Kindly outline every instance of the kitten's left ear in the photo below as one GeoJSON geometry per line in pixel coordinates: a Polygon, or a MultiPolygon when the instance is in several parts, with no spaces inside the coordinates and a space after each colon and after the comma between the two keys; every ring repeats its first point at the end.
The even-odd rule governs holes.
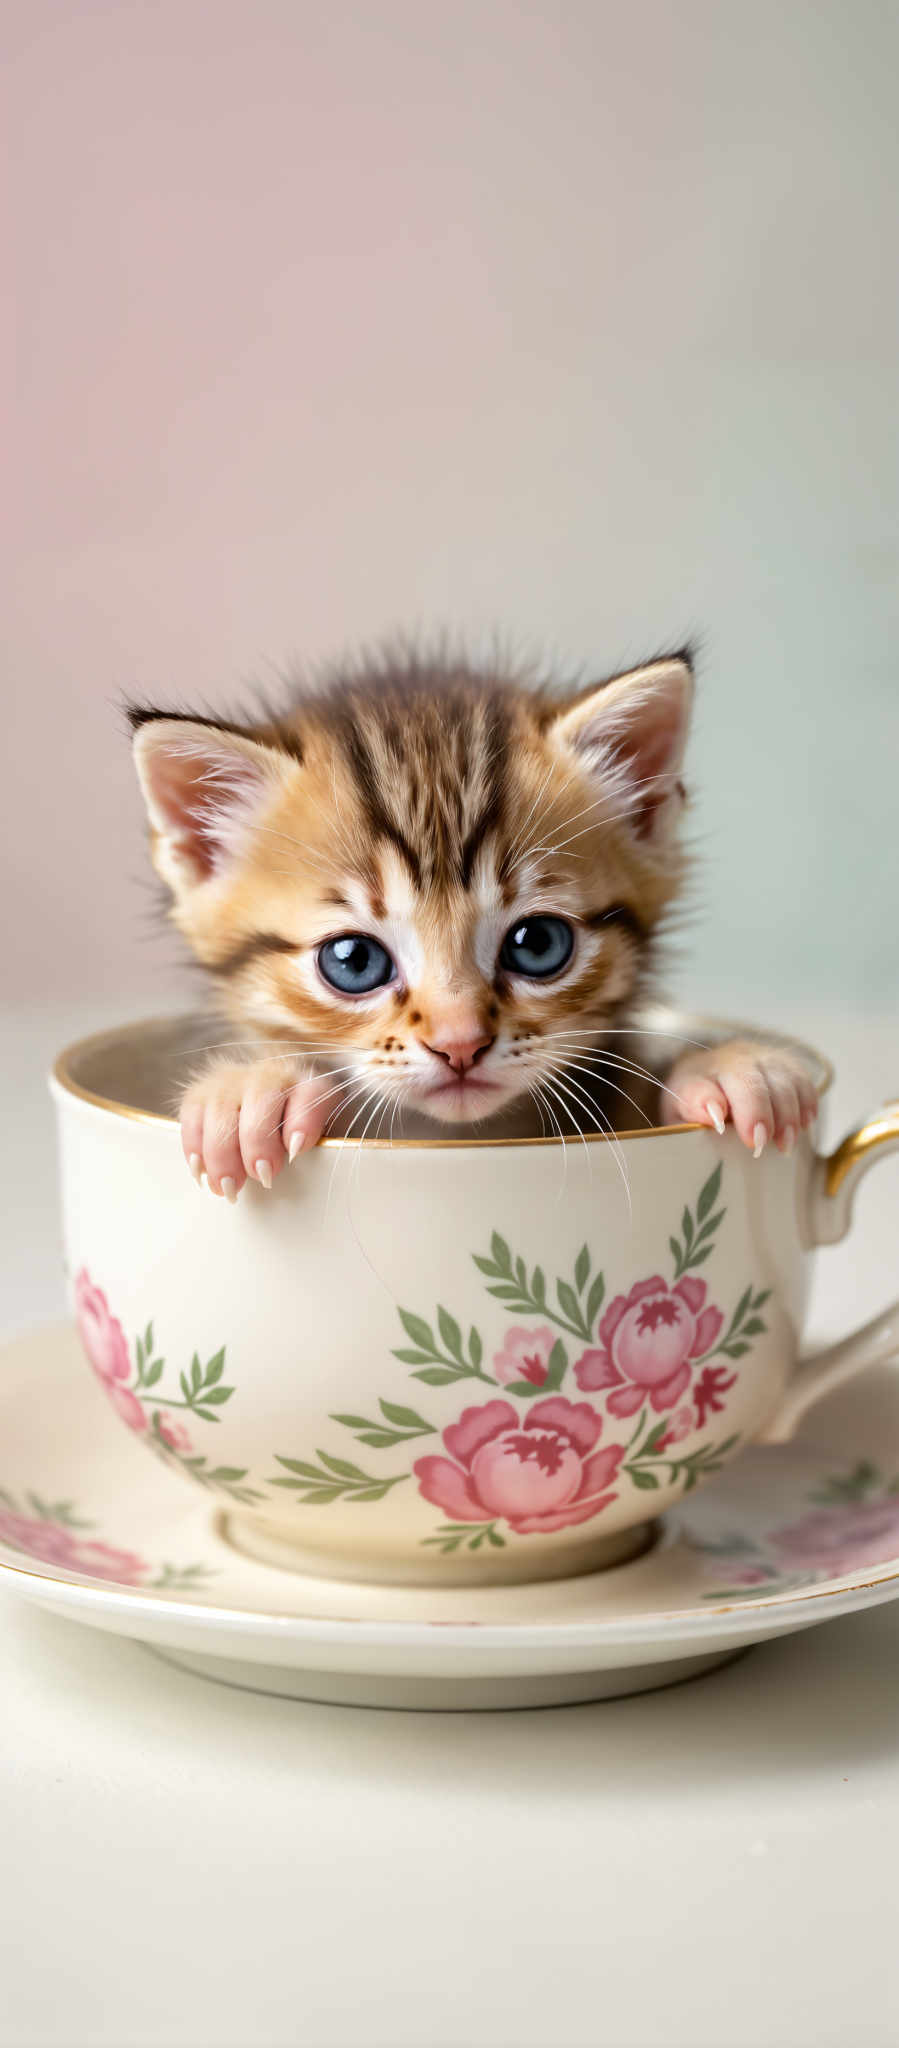
{"type": "Polygon", "coordinates": [[[609,776],[617,771],[622,799],[634,830],[645,840],[660,843],[671,832],[685,798],[680,773],[694,694],[690,656],[679,654],[653,661],[585,693],[555,718],[549,731],[592,772],[609,776]]]}

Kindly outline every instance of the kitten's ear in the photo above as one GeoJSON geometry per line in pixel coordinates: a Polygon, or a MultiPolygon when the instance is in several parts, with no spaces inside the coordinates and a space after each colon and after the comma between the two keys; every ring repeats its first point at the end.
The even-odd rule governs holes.
{"type": "Polygon", "coordinates": [[[153,864],[177,899],[182,899],[200,885],[216,878],[238,859],[254,817],[285,787],[293,764],[282,754],[263,743],[196,721],[135,713],[134,760],[152,831],[153,864]]]}
{"type": "Polygon", "coordinates": [[[653,661],[583,694],[556,717],[551,728],[558,741],[577,756],[583,766],[598,774],[617,774],[623,802],[634,830],[645,840],[660,843],[672,830],[685,797],[679,774],[688,731],[693,693],[692,665],[688,656],[680,654],[653,661]]]}

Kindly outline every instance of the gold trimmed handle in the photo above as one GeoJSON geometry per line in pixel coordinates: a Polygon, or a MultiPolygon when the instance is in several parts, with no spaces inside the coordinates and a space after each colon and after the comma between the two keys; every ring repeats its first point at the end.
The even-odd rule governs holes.
{"type": "MultiPolygon", "coordinates": [[[[844,1237],[849,1227],[855,1190],[864,1174],[878,1159],[899,1148],[899,1100],[892,1100],[849,1133],[830,1155],[820,1155],[815,1163],[811,1195],[811,1236],[816,1244],[833,1244],[844,1237]]],[[[899,1353],[899,1301],[845,1338],[802,1364],[791,1381],[780,1408],[760,1439],[771,1444],[789,1441],[803,1415],[820,1399],[873,1364],[882,1363],[899,1353]]]]}
{"type": "Polygon", "coordinates": [[[835,1243],[846,1234],[850,1222],[853,1197],[860,1180],[876,1159],[899,1147],[899,1100],[893,1099],[848,1133],[832,1153],[818,1158],[813,1190],[812,1232],[816,1244],[835,1243]]]}

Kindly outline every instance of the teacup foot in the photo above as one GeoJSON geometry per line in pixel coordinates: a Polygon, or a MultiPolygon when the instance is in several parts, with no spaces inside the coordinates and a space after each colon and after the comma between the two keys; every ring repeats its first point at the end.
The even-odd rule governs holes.
{"type": "Polygon", "coordinates": [[[634,1561],[652,1548],[662,1532],[660,1522],[644,1523],[602,1538],[540,1549],[527,1543],[519,1554],[509,1550],[452,1551],[447,1555],[429,1547],[420,1564],[407,1554],[364,1559],[352,1547],[312,1548],[283,1523],[248,1514],[221,1511],[213,1521],[217,1537],[234,1550],[258,1562],[306,1576],[367,1585],[434,1588],[504,1586],[567,1579],[608,1570],[634,1561]]]}

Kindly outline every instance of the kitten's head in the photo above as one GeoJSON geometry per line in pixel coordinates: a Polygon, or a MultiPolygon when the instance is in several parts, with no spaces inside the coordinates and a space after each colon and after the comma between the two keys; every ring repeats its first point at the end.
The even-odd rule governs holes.
{"type": "Polygon", "coordinates": [[[690,656],[677,653],[566,698],[455,666],[386,668],[301,700],[285,719],[256,727],[223,725],[147,711],[134,711],[136,764],[150,819],[154,867],[171,892],[173,921],[223,990],[230,1016],[246,1033],[303,1048],[348,1084],[447,1122],[471,1122],[548,1083],[592,1046],[639,989],[659,923],[681,888],[685,868],[677,830],[685,795],[679,775],[693,689],[690,656]]]}

